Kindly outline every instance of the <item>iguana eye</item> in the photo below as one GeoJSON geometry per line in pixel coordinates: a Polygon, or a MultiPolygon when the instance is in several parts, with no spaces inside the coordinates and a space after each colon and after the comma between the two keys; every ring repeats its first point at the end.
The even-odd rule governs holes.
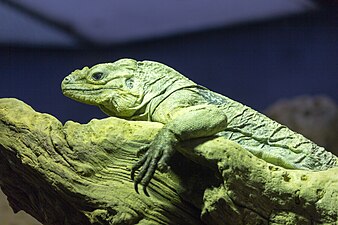
{"type": "Polygon", "coordinates": [[[104,76],[105,75],[101,72],[96,72],[92,74],[92,76],[93,80],[97,81],[102,79],[104,76]]]}

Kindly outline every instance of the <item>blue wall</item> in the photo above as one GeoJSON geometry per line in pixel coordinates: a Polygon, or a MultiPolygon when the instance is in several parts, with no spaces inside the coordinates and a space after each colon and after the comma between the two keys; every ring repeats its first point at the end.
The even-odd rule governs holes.
{"type": "Polygon", "coordinates": [[[307,94],[325,94],[338,101],[338,24],[334,17],[323,13],[318,14],[306,15],[265,23],[248,25],[238,27],[219,29],[201,33],[197,33],[164,39],[115,46],[95,48],[59,49],[38,49],[9,46],[0,46],[0,71],[1,75],[0,90],[0,97],[15,97],[24,101],[40,112],[46,112],[58,117],[61,121],[72,120],[80,122],[86,122],[95,117],[99,118],[106,117],[95,107],[75,102],[63,96],[60,89],[60,81],[73,70],[88,65],[104,62],[114,61],[120,58],[129,57],[141,60],[146,59],[159,61],[169,65],[180,71],[188,77],[198,83],[257,109],[262,110],[278,99],[307,94]]]}

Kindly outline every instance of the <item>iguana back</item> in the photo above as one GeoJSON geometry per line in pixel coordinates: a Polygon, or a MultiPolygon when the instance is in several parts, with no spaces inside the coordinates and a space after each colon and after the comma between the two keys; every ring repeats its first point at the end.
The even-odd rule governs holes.
{"type": "Polygon", "coordinates": [[[225,112],[228,118],[228,127],[222,132],[218,134],[238,143],[258,157],[263,159],[268,162],[288,168],[293,168],[318,170],[322,170],[337,166],[337,157],[303,136],[291,130],[287,127],[279,123],[256,111],[251,108],[229,98],[208,90],[202,89],[198,92],[211,104],[221,105],[225,112]]]}

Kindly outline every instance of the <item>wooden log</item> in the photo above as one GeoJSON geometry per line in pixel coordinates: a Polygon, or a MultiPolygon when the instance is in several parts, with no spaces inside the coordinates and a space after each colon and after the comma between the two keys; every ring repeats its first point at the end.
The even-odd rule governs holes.
{"type": "Polygon", "coordinates": [[[268,163],[254,156],[237,144],[222,137],[213,137],[182,143],[171,162],[171,169],[166,173],[156,173],[149,187],[150,197],[146,197],[143,193],[137,194],[130,178],[130,167],[137,160],[136,153],[138,149],[149,143],[162,125],[158,123],[134,121],[128,121],[112,117],[100,120],[95,119],[86,124],[81,124],[69,121],[64,125],[51,115],[35,112],[31,107],[16,99],[0,99],[0,184],[14,211],[24,210],[46,225],[105,224],[323,224],[338,224],[338,167],[319,172],[299,170],[288,170],[268,163]]]}

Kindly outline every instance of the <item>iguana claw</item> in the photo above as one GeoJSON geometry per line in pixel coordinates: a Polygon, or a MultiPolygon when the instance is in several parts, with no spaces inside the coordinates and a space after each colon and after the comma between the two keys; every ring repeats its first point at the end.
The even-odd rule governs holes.
{"type": "Polygon", "coordinates": [[[148,157],[149,153],[150,152],[146,152],[146,153],[132,168],[131,174],[131,178],[134,182],[134,188],[137,193],[139,193],[138,190],[138,185],[140,182],[143,187],[144,194],[147,196],[149,196],[149,195],[146,189],[149,184],[152,177],[155,172],[156,168],[156,161],[155,163],[148,157]],[[141,169],[137,176],[135,178],[135,173],[140,167],[141,169]],[[152,161],[153,165],[150,165],[152,161]]]}
{"type": "Polygon", "coordinates": [[[134,164],[131,170],[131,178],[134,182],[134,187],[136,192],[138,193],[138,184],[141,184],[143,187],[143,191],[146,196],[150,196],[147,191],[147,188],[157,168],[162,172],[167,171],[169,167],[168,162],[174,152],[173,144],[177,142],[177,140],[169,137],[172,135],[168,135],[166,130],[162,130],[162,132],[159,132],[152,143],[149,145],[141,148],[137,155],[141,151],[146,153],[142,157],[138,162],[134,164]],[[136,171],[140,169],[139,173],[135,176],[136,171]]]}
{"type": "MultiPolygon", "coordinates": [[[[143,187],[143,191],[146,196],[150,196],[149,195],[147,191],[147,188],[158,166],[159,161],[163,158],[164,152],[162,151],[157,151],[149,149],[146,153],[132,168],[131,174],[131,178],[134,182],[134,187],[136,192],[139,193],[138,190],[138,184],[141,184],[143,187]],[[139,173],[135,176],[135,172],[139,169],[140,169],[139,173]]],[[[165,166],[160,166],[163,167],[165,166]]]]}

